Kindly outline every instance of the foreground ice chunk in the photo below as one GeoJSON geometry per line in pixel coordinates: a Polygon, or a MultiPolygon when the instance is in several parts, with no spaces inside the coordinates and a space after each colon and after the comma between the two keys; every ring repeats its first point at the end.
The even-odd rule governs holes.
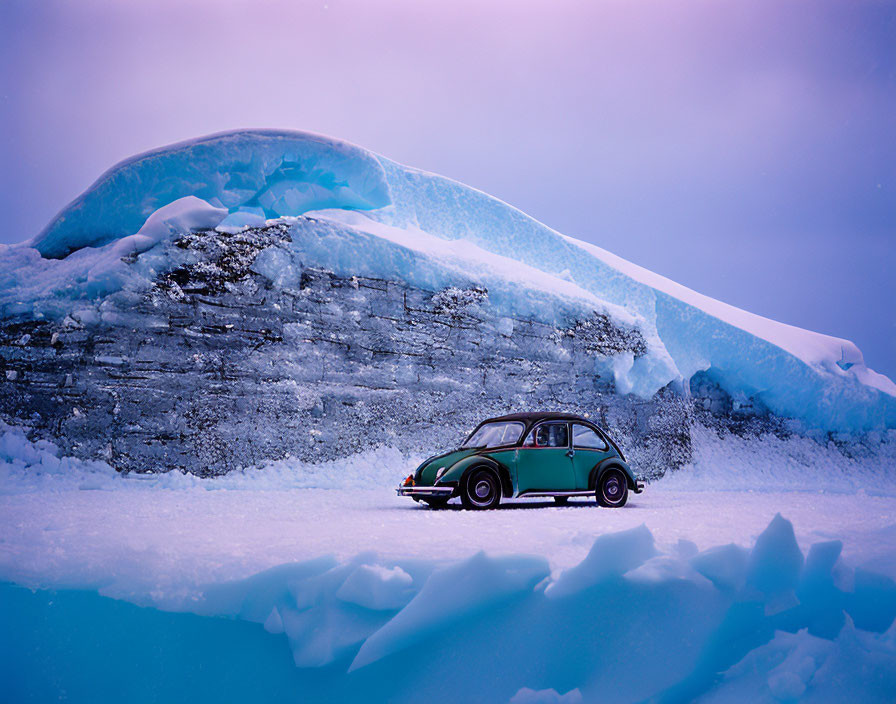
{"type": "Polygon", "coordinates": [[[864,630],[882,632],[889,628],[896,617],[896,582],[888,577],[861,569],[856,569],[853,582],[853,591],[847,594],[846,603],[846,611],[852,618],[856,626],[864,630]]]}
{"type": "Polygon", "coordinates": [[[547,560],[539,557],[489,557],[481,552],[467,560],[434,572],[414,599],[387,624],[364,643],[351,665],[352,671],[411,646],[429,635],[474,614],[479,610],[518,593],[528,591],[550,574],[547,560]]]}
{"type": "Polygon", "coordinates": [[[352,572],[336,593],[337,598],[372,610],[396,610],[405,606],[414,595],[413,578],[398,565],[390,568],[374,564],[363,564],[352,572]]]}
{"type": "Polygon", "coordinates": [[[831,640],[814,637],[804,630],[794,634],[778,632],[770,642],[755,649],[728,670],[716,688],[699,699],[700,704],[717,704],[745,701],[767,704],[801,701],[816,702],[861,702],[865,704],[891,702],[896,691],[896,648],[885,639],[856,630],[850,622],[839,635],[831,640]]]}
{"type": "MultiPolygon", "coordinates": [[[[517,556],[490,558],[482,553],[448,566],[432,560],[385,561],[370,552],[342,562],[328,558],[277,567],[240,581],[208,587],[203,598],[149,600],[178,612],[191,611],[213,618],[134,607],[83,592],[30,592],[30,603],[59,601],[26,615],[12,614],[13,587],[0,585],[0,610],[14,629],[0,634],[5,664],[18,686],[39,679],[33,673],[66,671],[60,682],[89,679],[108,671],[108,658],[93,656],[125,641],[137,652],[162,652],[167,658],[147,662],[130,674],[136,690],[161,677],[196,677],[175,645],[185,628],[198,648],[253,662],[262,660],[281,672],[290,692],[301,691],[308,701],[524,701],[787,702],[891,702],[896,686],[896,631],[892,581],[860,573],[852,580],[833,578],[838,571],[852,569],[840,563],[837,541],[814,545],[796,579],[796,607],[769,613],[765,603],[779,598],[778,588],[764,593],[755,587],[755,572],[747,589],[736,589],[749,558],[724,546],[691,556],[691,548],[651,557],[629,570],[603,540],[600,553],[615,563],[595,588],[585,588],[564,598],[549,598],[541,588],[548,570],[543,559],[517,556]],[[845,608],[856,609],[861,618],[844,617],[837,631],[813,632],[813,624],[829,622],[845,608]],[[79,640],[92,655],[71,652],[72,632],[91,634],[79,640]],[[69,656],[34,661],[37,650],[69,656]],[[161,641],[173,646],[178,656],[157,645],[161,641]],[[39,650],[28,639],[40,632],[39,650]],[[293,658],[280,657],[286,642],[293,658]],[[401,606],[409,591],[417,596],[401,606]],[[698,568],[714,579],[696,576],[698,568]]],[[[780,569],[778,584],[792,584],[792,561],[771,559],[772,546],[788,547],[786,521],[774,519],[754,554],[767,573],[780,569]]],[[[123,567],[118,551],[104,571],[91,570],[91,583],[108,585],[105,577],[114,573],[120,595],[135,598],[134,571],[123,567]]],[[[626,544],[642,557],[655,550],[644,528],[617,535],[616,547],[626,544]]],[[[156,579],[143,587],[165,592],[156,579]]],[[[55,580],[67,579],[55,565],[55,580]]]]}
{"type": "Polygon", "coordinates": [[[690,561],[693,568],[712,582],[718,589],[735,590],[740,588],[746,576],[748,553],[744,548],[733,544],[714,547],[696,555],[690,561]]]}
{"type": "Polygon", "coordinates": [[[337,567],[322,575],[311,578],[291,589],[295,599],[294,605],[285,605],[280,611],[284,630],[289,640],[295,664],[299,667],[322,667],[354,654],[360,645],[382,626],[392,616],[391,612],[382,610],[360,609],[338,598],[336,594],[348,575],[356,568],[350,564],[337,567]]]}
{"type": "Polygon", "coordinates": [[[747,580],[748,585],[767,595],[772,595],[795,589],[803,565],[804,559],[795,537],[792,524],[778,513],[769,525],[758,538],[751,554],[748,567],[747,580]]]}
{"type": "Polygon", "coordinates": [[[652,535],[644,524],[638,527],[624,531],[600,536],[595,541],[588,555],[580,564],[563,572],[558,579],[546,588],[546,595],[551,598],[559,598],[566,597],[596,585],[606,580],[619,577],[625,573],[641,565],[657,553],[652,535]]]}
{"type": "Polygon", "coordinates": [[[337,563],[331,555],[299,563],[280,565],[243,580],[208,587],[203,598],[194,608],[198,613],[209,615],[230,615],[258,623],[265,623],[270,617],[272,609],[295,604],[289,588],[334,568],[337,563]]]}
{"type": "Polygon", "coordinates": [[[581,693],[578,689],[574,689],[562,695],[553,689],[539,690],[535,690],[523,687],[510,700],[510,704],[581,704],[583,701],[581,693]]]}

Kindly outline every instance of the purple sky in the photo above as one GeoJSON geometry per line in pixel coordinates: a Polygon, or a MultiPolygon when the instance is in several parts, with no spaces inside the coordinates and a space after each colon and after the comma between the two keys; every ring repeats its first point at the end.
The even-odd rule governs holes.
{"type": "Polygon", "coordinates": [[[326,2],[165,0],[143,3],[108,0],[4,0],[0,5],[0,211],[4,212],[0,243],[26,240],[110,165],[138,151],[236,126],[304,129],[344,138],[404,163],[441,173],[500,197],[560,231],[590,241],[711,296],[773,318],[856,341],[870,365],[896,378],[896,1],[752,0],[570,2],[330,0],[326,2]]]}

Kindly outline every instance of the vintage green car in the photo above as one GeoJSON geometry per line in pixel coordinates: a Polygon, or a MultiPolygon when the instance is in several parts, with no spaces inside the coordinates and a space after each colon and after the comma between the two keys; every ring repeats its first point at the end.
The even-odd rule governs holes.
{"type": "Polygon", "coordinates": [[[623,507],[630,491],[640,494],[644,485],[637,481],[619,448],[601,428],[585,418],[573,414],[541,412],[513,414],[485,420],[473,431],[459,449],[427,459],[397,488],[397,493],[437,508],[443,506],[453,497],[459,496],[464,507],[470,509],[488,509],[497,507],[503,498],[530,497],[553,497],[558,504],[565,504],[571,496],[595,496],[600,506],[623,507]]]}

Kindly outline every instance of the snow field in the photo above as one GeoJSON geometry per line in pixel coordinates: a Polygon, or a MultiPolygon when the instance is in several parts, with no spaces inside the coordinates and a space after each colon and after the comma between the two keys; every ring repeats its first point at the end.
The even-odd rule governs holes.
{"type": "MultiPolygon", "coordinates": [[[[896,668],[896,491],[851,491],[852,484],[832,476],[826,492],[718,490],[687,482],[698,470],[712,484],[707,458],[714,455],[730,463],[715,480],[746,470],[754,457],[729,441],[727,455],[710,448],[700,467],[655,483],[621,510],[602,509],[583,499],[560,509],[549,502],[518,501],[494,512],[432,511],[393,494],[392,485],[413,462],[388,448],[322,466],[287,461],[209,481],[181,475],[118,476],[104,463],[61,457],[51,442],[31,442],[21,429],[4,426],[0,440],[0,579],[41,589],[85,589],[146,606],[140,618],[169,625],[137,630],[169,638],[171,613],[204,617],[198,636],[240,648],[261,646],[240,629],[225,637],[216,630],[221,619],[252,624],[287,649],[297,674],[278,673],[296,687],[342,692],[346,701],[383,698],[393,701],[642,701],[845,701],[892,701],[896,668]]],[[[53,600],[58,629],[42,635],[41,648],[67,628],[67,598],[53,600]]],[[[103,598],[95,596],[96,619],[109,618],[103,598]]],[[[5,641],[13,660],[25,657],[5,641]]],[[[1,600],[17,600],[8,585],[1,600]]],[[[158,677],[151,669],[134,677],[158,677]]],[[[14,677],[29,670],[25,661],[14,677]]]]}

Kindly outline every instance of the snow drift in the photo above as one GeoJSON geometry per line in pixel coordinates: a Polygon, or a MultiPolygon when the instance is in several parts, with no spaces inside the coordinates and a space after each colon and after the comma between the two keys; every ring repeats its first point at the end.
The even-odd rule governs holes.
{"type": "MultiPolygon", "coordinates": [[[[140,282],[173,266],[163,244],[175,228],[151,228],[155,211],[192,197],[194,219],[181,221],[182,228],[219,226],[227,232],[275,218],[307,216],[339,225],[302,240],[301,261],[347,275],[371,274],[437,289],[462,280],[487,286],[496,315],[532,317],[555,324],[585,309],[596,310],[638,328],[647,346],[645,355],[621,352],[609,362],[618,391],[647,399],[670,384],[687,394],[695,379],[710,380],[737,402],[756,404],[781,417],[797,419],[805,428],[837,432],[862,432],[896,427],[896,385],[865,366],[861,353],[852,342],[799,329],[756,316],[698,294],[591,245],[561,235],[495,198],[453,181],[403,166],[344,142],[304,133],[260,130],[220,134],[156,150],[114,166],[30,242],[0,250],[0,304],[5,317],[64,316],[119,289],[137,290],[140,282]],[[196,220],[196,198],[208,204],[205,215],[196,220]],[[120,260],[125,252],[136,258],[125,267],[120,260]]],[[[273,282],[286,283],[296,259],[287,251],[267,251],[259,256],[258,267],[273,282]]]]}

